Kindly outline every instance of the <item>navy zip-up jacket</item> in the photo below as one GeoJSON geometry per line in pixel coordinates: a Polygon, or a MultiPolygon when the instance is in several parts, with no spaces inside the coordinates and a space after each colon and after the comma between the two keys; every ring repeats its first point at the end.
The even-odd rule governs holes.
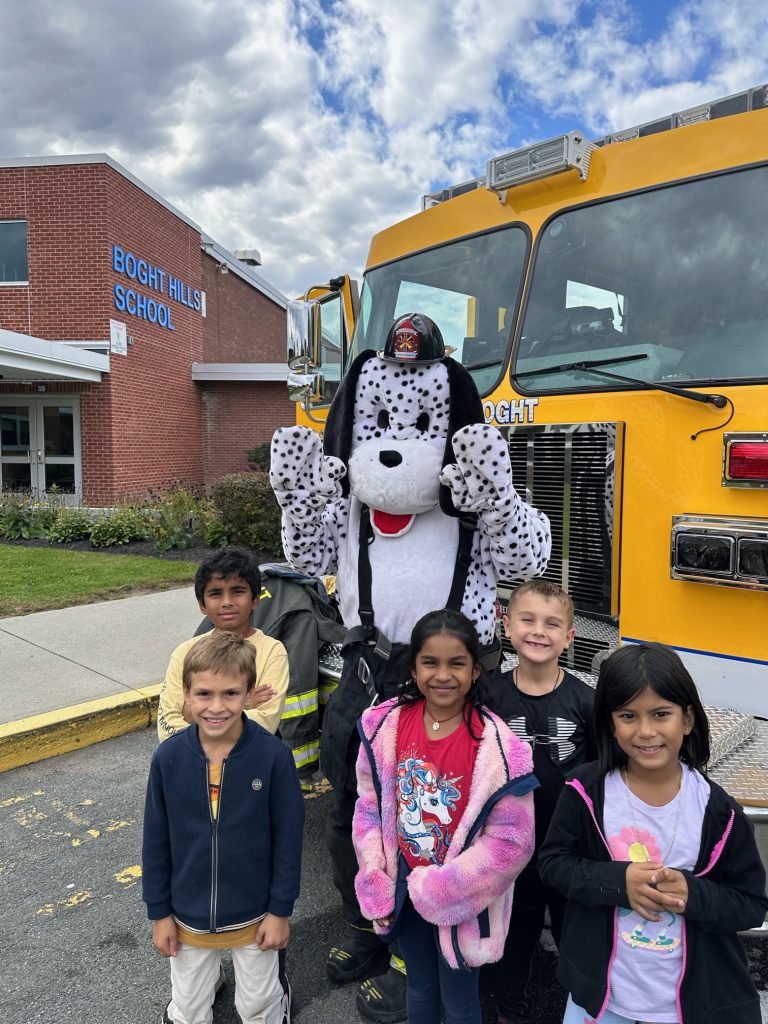
{"type": "Polygon", "coordinates": [[[223,762],[217,819],[211,818],[207,761],[195,725],[168,739],[155,751],[151,765],[145,805],[143,851],[143,896],[150,920],[159,920],[172,914],[191,929],[213,932],[248,924],[266,913],[289,917],[299,892],[304,813],[304,804],[292,755],[284,743],[244,715],[244,730],[237,744],[223,762]]]}
{"type": "MultiPolygon", "coordinates": [[[[683,926],[684,956],[676,1003],[680,1024],[762,1024],[759,1000],[737,932],[761,925],[768,907],[765,891],[766,877],[754,838],[754,829],[739,805],[709,777],[710,795],[704,817],[699,855],[693,871],[683,871],[689,887],[683,926]]],[[[606,842],[603,823],[604,781],[596,761],[576,769],[558,802],[551,825],[540,851],[538,866],[542,881],[568,897],[556,977],[577,1003],[598,1021],[603,1014],[609,989],[618,907],[630,907],[625,885],[627,862],[613,861],[606,842]]]]}

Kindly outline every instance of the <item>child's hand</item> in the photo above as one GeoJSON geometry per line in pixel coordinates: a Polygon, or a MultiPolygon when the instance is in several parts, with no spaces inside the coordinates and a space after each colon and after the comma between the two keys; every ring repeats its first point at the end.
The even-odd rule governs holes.
{"type": "Polygon", "coordinates": [[[680,870],[664,867],[659,871],[654,872],[651,878],[651,883],[658,892],[675,899],[676,905],[669,908],[680,914],[684,913],[687,904],[688,892],[687,878],[680,870]]]}
{"type": "Polygon", "coordinates": [[[374,919],[377,925],[384,930],[388,930],[392,925],[394,921],[394,918],[391,914],[390,916],[374,919]]]}
{"type": "Polygon", "coordinates": [[[290,933],[289,918],[281,917],[268,913],[258,925],[256,936],[256,943],[261,950],[278,950],[286,948],[290,933]]]}
{"type": "Polygon", "coordinates": [[[664,908],[658,904],[658,892],[651,885],[653,875],[662,870],[663,864],[655,862],[630,862],[627,867],[626,876],[626,890],[631,909],[645,919],[651,921],[660,921],[658,911],[664,908]]]}
{"type": "Polygon", "coordinates": [[[246,710],[253,710],[268,702],[276,695],[276,691],[268,684],[264,684],[255,687],[250,697],[246,700],[245,707],[246,710]]]}
{"type": "Polygon", "coordinates": [[[177,937],[177,931],[176,924],[172,915],[153,922],[152,938],[153,944],[160,955],[164,957],[175,957],[180,947],[177,937]]]}

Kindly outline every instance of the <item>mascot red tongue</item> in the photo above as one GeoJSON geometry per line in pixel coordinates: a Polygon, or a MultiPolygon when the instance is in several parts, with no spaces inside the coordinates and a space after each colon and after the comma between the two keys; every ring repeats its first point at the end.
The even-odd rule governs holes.
{"type": "MultiPolygon", "coordinates": [[[[496,580],[541,575],[549,558],[550,534],[548,518],[524,502],[514,489],[507,445],[497,429],[484,423],[482,403],[470,373],[446,354],[442,334],[429,317],[413,312],[393,322],[381,351],[362,351],[347,369],[328,414],[323,448],[316,432],[297,426],[279,429],[273,437],[270,479],[283,513],[282,536],[286,556],[293,567],[310,575],[336,574],[339,606],[348,634],[343,649],[343,675],[328,704],[323,723],[320,763],[334,789],[335,803],[327,823],[327,840],[350,934],[331,949],[326,965],[329,976],[338,983],[364,977],[376,957],[371,925],[361,916],[354,888],[357,866],[351,840],[352,816],[356,795],[357,718],[367,706],[395,695],[411,631],[421,615],[447,606],[468,615],[492,658],[495,641],[496,580]]],[[[357,1006],[367,1016],[378,1020],[365,984],[358,994],[357,1006]]],[[[401,976],[375,979],[378,991],[387,986],[404,994],[401,976]]]]}
{"type": "Polygon", "coordinates": [[[375,531],[381,535],[390,536],[401,536],[412,525],[415,519],[414,515],[402,514],[395,514],[375,509],[371,509],[371,521],[375,531]]]}

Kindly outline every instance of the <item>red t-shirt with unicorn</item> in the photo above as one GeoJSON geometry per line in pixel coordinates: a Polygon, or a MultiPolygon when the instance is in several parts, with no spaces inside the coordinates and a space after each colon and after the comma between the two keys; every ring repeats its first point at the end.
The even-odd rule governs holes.
{"type": "MultiPolygon", "coordinates": [[[[454,832],[460,821],[468,800],[479,742],[473,738],[464,722],[447,737],[438,739],[429,736],[423,721],[424,703],[419,701],[413,705],[403,707],[400,713],[397,744],[397,775],[398,837],[400,850],[411,868],[432,864],[442,864],[454,832]]],[[[478,737],[482,730],[482,721],[473,709],[472,726],[478,737]]]]}

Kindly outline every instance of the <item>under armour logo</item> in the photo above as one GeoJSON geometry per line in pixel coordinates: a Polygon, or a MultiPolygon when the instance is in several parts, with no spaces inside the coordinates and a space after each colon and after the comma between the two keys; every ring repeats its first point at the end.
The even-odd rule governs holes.
{"type": "Polygon", "coordinates": [[[524,717],[507,720],[507,725],[519,739],[529,743],[533,746],[544,745],[555,747],[558,761],[562,762],[572,756],[576,749],[570,738],[576,730],[578,724],[561,718],[548,719],[546,723],[547,733],[538,732],[533,735],[528,733],[524,717]]]}

